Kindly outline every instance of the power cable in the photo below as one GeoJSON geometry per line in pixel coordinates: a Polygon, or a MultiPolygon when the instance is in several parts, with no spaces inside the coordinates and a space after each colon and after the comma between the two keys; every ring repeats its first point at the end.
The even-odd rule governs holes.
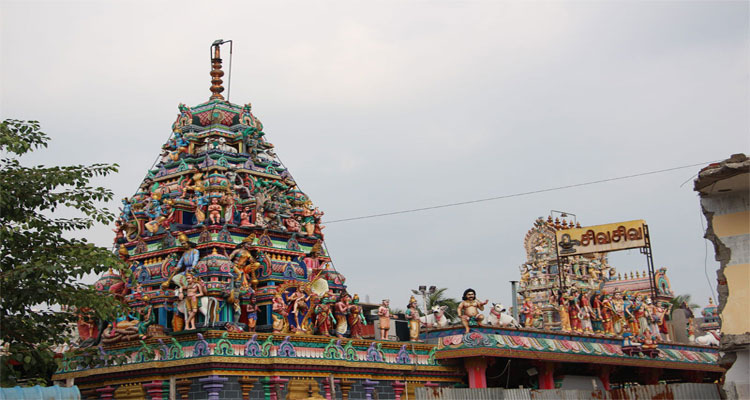
{"type": "Polygon", "coordinates": [[[639,177],[699,166],[710,164],[715,161],[705,162],[651,171],[635,174],[598,180],[575,184],[561,186],[511,194],[453,203],[404,210],[354,217],[335,220],[325,222],[329,224],[381,217],[444,208],[459,206],[510,198],[542,193],[584,186],[639,177]]]}

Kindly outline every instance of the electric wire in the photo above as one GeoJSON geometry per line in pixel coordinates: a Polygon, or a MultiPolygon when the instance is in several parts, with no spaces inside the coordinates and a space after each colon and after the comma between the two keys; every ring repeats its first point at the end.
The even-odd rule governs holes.
{"type": "Polygon", "coordinates": [[[516,193],[485,198],[445,204],[402,210],[375,214],[346,218],[325,222],[329,224],[375,218],[438,209],[479,203],[504,199],[524,196],[561,190],[615,181],[645,176],[710,164],[715,161],[696,163],[692,164],[628,175],[597,180],[580,183],[516,193]]]}

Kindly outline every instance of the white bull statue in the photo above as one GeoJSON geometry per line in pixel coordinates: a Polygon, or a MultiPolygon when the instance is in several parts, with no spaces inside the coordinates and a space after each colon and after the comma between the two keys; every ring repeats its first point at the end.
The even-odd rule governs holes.
{"type": "Polygon", "coordinates": [[[514,318],[506,312],[506,308],[502,304],[498,303],[492,303],[492,307],[489,314],[487,321],[489,325],[499,327],[506,327],[510,326],[516,328],[520,328],[520,326],[514,318]]]}
{"type": "Polygon", "coordinates": [[[425,316],[420,316],[420,321],[423,326],[430,328],[434,327],[441,328],[448,326],[448,320],[445,315],[445,311],[447,310],[448,306],[440,306],[436,305],[431,308],[431,313],[425,316]]]}
{"type": "Polygon", "coordinates": [[[696,344],[706,346],[713,346],[718,347],[720,344],[720,338],[718,334],[712,331],[709,331],[703,335],[696,337],[692,335],[688,339],[696,344]]]}

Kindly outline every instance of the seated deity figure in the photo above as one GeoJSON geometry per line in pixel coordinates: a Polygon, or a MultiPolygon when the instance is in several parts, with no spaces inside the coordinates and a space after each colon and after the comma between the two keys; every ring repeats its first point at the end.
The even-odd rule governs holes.
{"type": "Polygon", "coordinates": [[[457,313],[460,318],[467,334],[470,330],[471,323],[474,323],[480,325],[484,317],[479,311],[484,309],[484,305],[488,304],[488,299],[480,303],[476,298],[476,292],[470,288],[465,290],[462,297],[462,301],[457,308],[457,313]]]}

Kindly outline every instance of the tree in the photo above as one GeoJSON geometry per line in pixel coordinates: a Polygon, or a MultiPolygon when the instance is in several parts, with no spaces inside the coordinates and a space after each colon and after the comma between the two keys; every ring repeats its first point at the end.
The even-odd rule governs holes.
{"type": "Polygon", "coordinates": [[[670,313],[670,317],[675,310],[684,308],[689,309],[692,313],[692,310],[699,308],[700,306],[696,304],[691,302],[691,294],[684,294],[673,297],[669,302],[672,306],[672,310],[670,313]]]}
{"type": "Polygon", "coordinates": [[[447,308],[445,312],[446,317],[450,320],[455,320],[457,317],[457,308],[460,303],[460,301],[452,298],[448,298],[444,295],[447,288],[439,288],[432,293],[427,296],[427,304],[426,306],[428,311],[434,306],[446,306],[447,308]]]}
{"type": "Polygon", "coordinates": [[[41,131],[38,121],[5,120],[0,125],[0,209],[0,338],[3,348],[0,357],[0,383],[5,386],[21,383],[49,383],[56,368],[53,349],[70,341],[69,328],[81,317],[81,310],[86,310],[86,317],[109,320],[118,313],[122,305],[111,296],[102,296],[92,286],[78,282],[84,275],[91,273],[99,274],[110,268],[126,272],[124,264],[109,250],[89,243],[84,239],[68,238],[73,232],[91,228],[96,222],[107,224],[113,220],[114,214],[98,206],[99,202],[112,200],[113,193],[106,188],[89,186],[90,179],[117,171],[118,166],[104,164],[43,167],[25,167],[19,162],[18,157],[47,145],[49,137],[41,131]],[[74,211],[79,216],[68,218],[56,216],[62,210],[74,211]]]}

